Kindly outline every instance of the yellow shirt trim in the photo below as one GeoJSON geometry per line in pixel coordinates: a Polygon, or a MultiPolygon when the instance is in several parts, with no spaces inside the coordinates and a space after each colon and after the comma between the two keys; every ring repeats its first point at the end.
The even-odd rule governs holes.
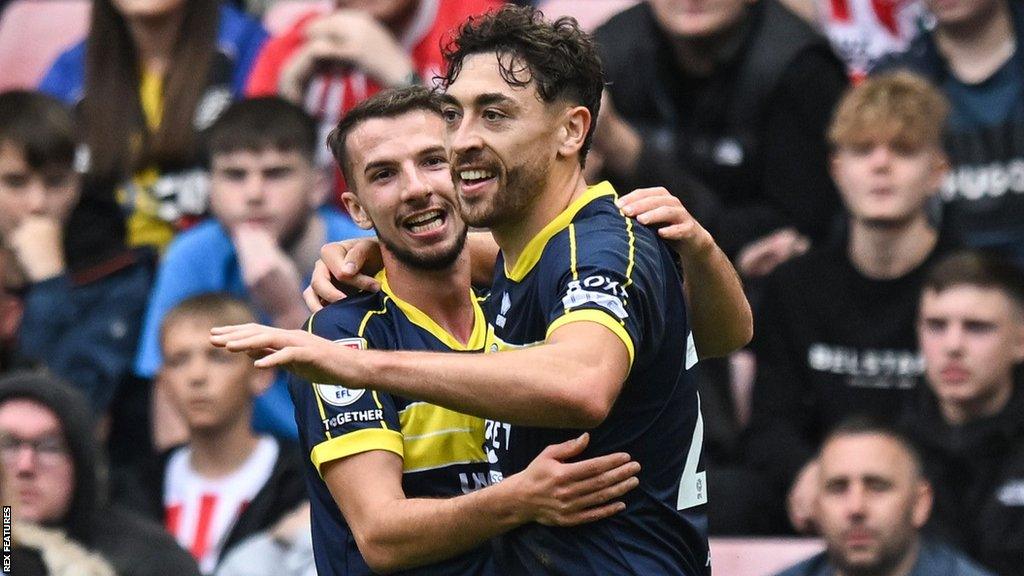
{"type": "Polygon", "coordinates": [[[629,334],[620,322],[604,311],[593,309],[584,309],[571,311],[560,317],[550,324],[547,330],[546,338],[550,337],[552,333],[560,327],[570,323],[584,321],[593,322],[604,326],[613,332],[626,346],[629,358],[629,368],[631,368],[635,357],[635,349],[634,344],[629,334]]]}
{"type": "Polygon", "coordinates": [[[487,324],[480,306],[473,292],[469,292],[469,300],[473,308],[474,318],[473,330],[468,341],[465,345],[437,324],[431,317],[414,306],[395,295],[388,282],[386,272],[382,271],[376,275],[376,279],[380,282],[382,291],[390,297],[407,318],[414,324],[427,331],[437,338],[449,348],[456,351],[472,351],[481,349],[486,345],[487,329],[487,324]]]}
{"type": "Polygon", "coordinates": [[[471,462],[486,462],[486,457],[482,447],[484,443],[484,423],[483,419],[453,411],[439,406],[427,403],[413,403],[399,413],[404,443],[404,471],[409,472],[433,469],[455,464],[471,462]]]}
{"type": "Polygon", "coordinates": [[[509,279],[518,283],[529,273],[540,259],[547,242],[554,236],[570,225],[578,212],[585,206],[597,198],[610,195],[615,196],[616,192],[609,182],[605,181],[588,188],[585,193],[575,200],[561,213],[550,222],[532,239],[527,244],[512,270],[508,269],[506,261],[505,275],[509,279]]]}
{"type": "Polygon", "coordinates": [[[368,428],[349,433],[339,437],[322,442],[313,448],[310,456],[313,464],[322,477],[322,465],[328,462],[364,452],[375,450],[383,450],[392,452],[404,458],[403,441],[400,432],[378,428],[368,428]]]}

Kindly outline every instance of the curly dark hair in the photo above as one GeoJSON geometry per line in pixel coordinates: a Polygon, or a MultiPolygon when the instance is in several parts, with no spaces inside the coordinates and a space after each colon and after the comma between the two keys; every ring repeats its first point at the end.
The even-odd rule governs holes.
{"type": "Polygon", "coordinates": [[[581,149],[579,161],[583,166],[590,147],[599,112],[604,80],[602,66],[594,39],[579,27],[578,21],[571,17],[561,17],[553,21],[547,21],[539,10],[530,7],[507,5],[496,11],[468,19],[441,50],[448,66],[444,75],[438,78],[442,89],[446,89],[459,77],[465,57],[482,53],[496,53],[500,73],[505,82],[514,87],[524,87],[533,83],[541,100],[547,103],[561,100],[585,106],[591,113],[590,126],[581,149]]]}

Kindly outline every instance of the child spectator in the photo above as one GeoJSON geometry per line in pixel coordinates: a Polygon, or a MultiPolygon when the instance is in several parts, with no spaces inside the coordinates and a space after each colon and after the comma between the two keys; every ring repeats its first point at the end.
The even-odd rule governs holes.
{"type": "Polygon", "coordinates": [[[78,136],[71,116],[57,99],[31,92],[10,92],[0,95],[0,251],[6,267],[5,290],[17,297],[24,309],[17,336],[21,356],[43,364],[85,393],[95,413],[105,413],[122,384],[129,375],[152,278],[151,259],[140,252],[129,251],[123,247],[107,255],[84,254],[73,243],[77,233],[90,224],[84,219],[71,218],[80,204],[80,178],[74,168],[78,136]]]}
{"type": "Polygon", "coordinates": [[[165,247],[177,230],[206,213],[207,189],[200,165],[199,132],[208,127],[224,109],[240,93],[257,54],[267,35],[260,23],[218,0],[172,0],[161,2],[137,2],[126,0],[93,0],[89,37],[60,55],[41,82],[40,89],[80,108],[85,140],[89,148],[87,193],[120,202],[128,216],[128,244],[165,247]]]}
{"type": "MultiPolygon", "coordinates": [[[[160,266],[144,323],[135,372],[147,379],[155,376],[163,363],[159,345],[159,328],[166,313],[186,297],[209,292],[227,292],[253,304],[261,320],[282,328],[299,327],[308,315],[300,292],[325,242],[368,235],[334,207],[320,207],[323,194],[313,162],[317,146],[315,122],[299,108],[274,96],[241,101],[232,105],[210,129],[211,209],[214,218],[181,234],[169,247],[160,266]]],[[[254,423],[257,429],[295,438],[296,434],[292,405],[283,374],[256,403],[254,423]]]]}
{"type": "Polygon", "coordinates": [[[947,167],[940,136],[948,106],[939,92],[921,78],[905,73],[872,77],[846,94],[836,111],[828,135],[833,147],[832,173],[848,212],[848,234],[778,268],[765,282],[754,345],[758,361],[747,450],[752,464],[767,473],[781,494],[789,493],[789,515],[794,527],[801,531],[810,529],[816,471],[813,456],[827,431],[854,413],[864,413],[884,421],[893,421],[924,369],[914,332],[918,296],[925,271],[953,243],[930,225],[927,206],[939,189],[947,167]]]}
{"type": "Polygon", "coordinates": [[[934,528],[980,563],[1002,576],[1020,575],[1024,553],[1024,390],[1018,380],[1020,364],[1024,361],[1024,279],[1019,269],[1000,259],[968,252],[951,255],[930,270],[921,294],[918,334],[925,360],[927,386],[921,388],[917,401],[906,413],[904,424],[920,451],[926,473],[935,488],[934,528]]]}
{"type": "Polygon", "coordinates": [[[166,527],[182,546],[193,554],[203,572],[210,575],[227,552],[245,538],[269,528],[304,500],[305,494],[298,447],[252,431],[252,408],[254,397],[269,386],[274,374],[257,370],[248,357],[212,347],[208,339],[212,326],[257,321],[246,303],[225,295],[207,294],[189,298],[176,306],[163,319],[160,338],[164,361],[160,374],[161,384],[189,430],[189,443],[171,450],[162,463],[162,472],[152,486],[159,487],[166,527]]]}

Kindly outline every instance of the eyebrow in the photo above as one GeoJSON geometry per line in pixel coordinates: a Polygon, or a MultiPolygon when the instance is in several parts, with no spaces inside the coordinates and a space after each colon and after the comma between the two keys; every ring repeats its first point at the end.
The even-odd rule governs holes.
{"type": "MultiPolygon", "coordinates": [[[[370,172],[375,169],[385,167],[393,166],[399,163],[393,159],[383,159],[370,162],[364,167],[363,172],[365,174],[370,172]]],[[[442,145],[437,145],[422,150],[416,153],[416,157],[421,157],[433,154],[440,154],[446,158],[447,158],[447,150],[442,145]]]]}
{"type": "MultiPolygon", "coordinates": [[[[484,93],[475,97],[473,104],[476,107],[483,107],[496,104],[506,104],[514,107],[518,107],[517,102],[513,99],[504,94],[497,92],[492,93],[484,93]]],[[[443,94],[442,97],[445,103],[455,105],[461,107],[461,103],[455,98],[449,94],[443,94]]]]}

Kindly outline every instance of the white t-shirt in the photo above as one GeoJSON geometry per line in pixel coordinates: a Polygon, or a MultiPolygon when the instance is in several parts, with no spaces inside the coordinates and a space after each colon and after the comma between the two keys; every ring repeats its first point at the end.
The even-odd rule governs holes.
{"type": "Polygon", "coordinates": [[[216,567],[225,539],[240,515],[270,478],[279,453],[278,443],[269,437],[261,437],[256,448],[247,460],[234,473],[218,478],[206,478],[195,472],[190,465],[191,449],[187,446],[179,449],[170,456],[164,478],[164,503],[166,527],[181,546],[192,553],[204,574],[211,574],[216,567]]]}

